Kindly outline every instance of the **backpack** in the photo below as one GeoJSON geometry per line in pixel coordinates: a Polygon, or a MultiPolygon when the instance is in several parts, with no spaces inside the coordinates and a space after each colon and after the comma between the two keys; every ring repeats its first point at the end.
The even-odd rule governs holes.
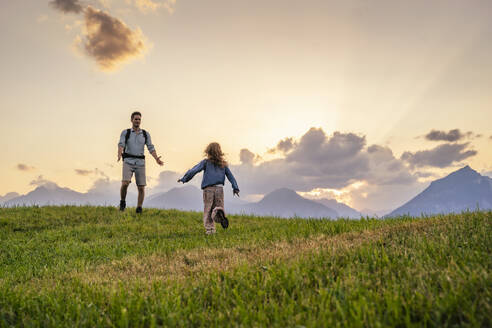
{"type": "MultiPolygon", "coordinates": [[[[126,145],[129,139],[131,133],[131,129],[127,129],[126,131],[125,140],[125,151],[126,149],[126,145]]],[[[147,143],[148,135],[147,137],[147,133],[143,128],[142,131],[145,139],[145,143],[147,143]]]]}
{"type": "MultiPolygon", "coordinates": [[[[127,143],[129,139],[131,133],[131,129],[127,129],[126,131],[125,140],[125,146],[123,154],[123,158],[138,158],[145,159],[145,157],[144,155],[140,156],[133,155],[126,153],[126,149],[127,143]]],[[[145,144],[147,144],[147,138],[148,140],[147,132],[143,129],[142,128],[142,132],[144,136],[145,140],[145,144]]]]}

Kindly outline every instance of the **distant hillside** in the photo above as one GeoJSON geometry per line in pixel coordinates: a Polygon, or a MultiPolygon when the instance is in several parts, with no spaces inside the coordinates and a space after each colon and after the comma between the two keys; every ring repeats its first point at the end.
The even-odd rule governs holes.
{"type": "MultiPolygon", "coordinates": [[[[176,209],[198,211],[203,211],[203,190],[191,185],[185,185],[187,186],[173,188],[168,191],[149,196],[145,201],[144,206],[149,208],[172,209],[176,209]]],[[[226,206],[226,210],[230,213],[239,213],[241,210],[241,206],[248,203],[232,195],[232,190],[229,188],[224,188],[224,195],[226,206]]]]}
{"type": "MultiPolygon", "coordinates": [[[[233,197],[230,189],[224,188],[226,213],[239,214],[243,213],[256,215],[286,217],[327,217],[332,218],[341,217],[360,218],[360,213],[341,203],[326,199],[315,201],[304,198],[291,189],[279,189],[265,195],[261,201],[254,203],[245,202],[241,198],[233,197]],[[336,208],[341,212],[335,211],[332,207],[336,208]]],[[[116,206],[119,202],[119,189],[115,189],[112,193],[106,192],[93,192],[81,193],[67,188],[63,188],[52,183],[38,187],[25,195],[10,195],[11,199],[5,202],[5,206],[60,205],[105,205],[116,206]]],[[[150,208],[173,209],[203,211],[203,201],[202,190],[194,186],[175,187],[168,191],[147,196],[143,207],[150,208]]],[[[135,206],[136,200],[136,194],[129,192],[127,198],[127,206],[135,206]]]]}
{"type": "Polygon", "coordinates": [[[292,190],[284,188],[273,191],[265,196],[262,200],[256,203],[249,204],[242,207],[243,213],[268,216],[289,217],[306,217],[329,218],[335,218],[339,216],[335,210],[331,209],[320,203],[302,197],[292,190]]]}
{"type": "Polygon", "coordinates": [[[492,179],[481,175],[476,171],[467,166],[456,171],[441,179],[432,182],[429,187],[405,204],[392,212],[388,216],[408,215],[415,216],[419,216],[423,214],[431,214],[460,212],[464,210],[474,210],[478,207],[481,209],[492,209],[492,179]]]}
{"type": "MultiPolygon", "coordinates": [[[[309,200],[302,197],[292,190],[286,189],[280,189],[267,194],[261,201],[254,203],[248,203],[236,197],[232,198],[232,193],[226,187],[224,191],[225,197],[225,204],[226,212],[232,214],[241,214],[268,215],[282,217],[329,217],[334,218],[340,216],[337,212],[316,201],[309,200]]],[[[145,203],[145,207],[202,211],[203,209],[203,198],[201,190],[193,186],[185,186],[176,188],[149,197],[145,203]]],[[[336,205],[345,210],[345,217],[349,217],[346,213],[350,213],[350,217],[360,217],[355,210],[350,208],[346,209],[343,204],[337,203],[336,205]]]]}
{"type": "Polygon", "coordinates": [[[26,205],[26,206],[33,205],[55,205],[74,204],[78,204],[87,202],[87,198],[85,194],[74,191],[68,188],[62,188],[54,184],[48,184],[46,185],[40,186],[25,195],[18,196],[6,202],[6,205],[15,205],[19,206],[26,205]]]}
{"type": "Polygon", "coordinates": [[[387,209],[375,210],[367,208],[365,208],[361,210],[361,212],[362,216],[377,217],[382,217],[391,212],[391,209],[387,209]]]}
{"type": "Polygon", "coordinates": [[[145,202],[145,207],[159,208],[164,209],[172,209],[189,210],[198,211],[203,210],[203,198],[201,190],[193,186],[185,186],[183,187],[172,188],[171,190],[150,196],[145,202]]]}
{"type": "Polygon", "coordinates": [[[324,198],[326,199],[319,199],[313,200],[324,205],[329,208],[334,210],[338,213],[338,217],[347,218],[359,219],[362,215],[361,213],[345,204],[337,201],[334,199],[328,199],[324,198]]]}
{"type": "Polygon", "coordinates": [[[0,196],[0,205],[3,204],[3,203],[20,196],[21,195],[15,192],[10,192],[3,196],[0,196]]]}
{"type": "MultiPolygon", "coordinates": [[[[12,198],[4,203],[5,206],[26,206],[39,205],[39,206],[52,205],[118,205],[120,197],[118,188],[114,193],[110,194],[93,192],[83,193],[77,192],[68,188],[59,187],[59,186],[53,183],[49,183],[37,187],[29,193],[12,198]]],[[[128,192],[127,202],[129,206],[133,206],[136,202],[136,194],[132,192],[128,192]]]]}
{"type": "MultiPolygon", "coordinates": [[[[284,188],[276,190],[268,194],[259,202],[249,203],[237,197],[233,197],[231,189],[225,187],[224,192],[226,213],[239,214],[243,213],[256,215],[286,217],[324,217],[335,218],[339,217],[354,218],[360,218],[360,213],[346,205],[333,200],[323,199],[314,201],[302,197],[292,190],[284,188]]],[[[86,193],[77,192],[68,188],[64,188],[52,183],[47,183],[24,195],[13,193],[8,194],[1,199],[8,199],[2,203],[6,206],[59,205],[102,205],[117,206],[119,202],[119,189],[117,185],[111,186],[102,191],[97,192],[92,190],[86,193]]],[[[170,189],[169,191],[148,195],[144,203],[145,208],[173,209],[199,211],[203,211],[203,201],[202,190],[194,186],[188,185],[170,189]]],[[[127,198],[127,205],[133,207],[136,203],[136,194],[129,191],[127,198]]]]}

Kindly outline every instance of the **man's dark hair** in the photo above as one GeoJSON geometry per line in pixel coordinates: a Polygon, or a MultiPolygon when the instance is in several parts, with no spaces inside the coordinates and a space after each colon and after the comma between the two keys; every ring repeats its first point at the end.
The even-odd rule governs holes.
{"type": "Polygon", "coordinates": [[[134,117],[135,116],[137,115],[142,116],[142,114],[138,111],[136,111],[132,113],[131,116],[132,121],[134,117]]]}

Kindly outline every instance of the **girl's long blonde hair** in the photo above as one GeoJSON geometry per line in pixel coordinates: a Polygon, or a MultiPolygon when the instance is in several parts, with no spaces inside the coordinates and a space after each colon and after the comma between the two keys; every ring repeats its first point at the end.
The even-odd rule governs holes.
{"type": "Polygon", "coordinates": [[[227,162],[225,161],[224,156],[225,155],[222,151],[220,145],[216,142],[211,142],[206,148],[204,152],[208,160],[212,162],[214,164],[222,168],[227,166],[227,162]]]}

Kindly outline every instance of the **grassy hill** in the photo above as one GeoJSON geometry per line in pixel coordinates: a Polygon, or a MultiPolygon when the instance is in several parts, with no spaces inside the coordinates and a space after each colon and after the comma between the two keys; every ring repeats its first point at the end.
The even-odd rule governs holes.
{"type": "Polygon", "coordinates": [[[165,210],[146,210],[142,216],[135,216],[131,210],[122,215],[113,208],[97,207],[44,207],[40,208],[0,208],[0,326],[82,326],[135,327],[174,326],[216,326],[317,327],[340,326],[366,327],[387,326],[492,326],[492,212],[476,212],[416,219],[315,220],[262,218],[246,216],[230,216],[230,229],[224,231],[219,226],[217,235],[205,236],[200,213],[165,210]]]}

